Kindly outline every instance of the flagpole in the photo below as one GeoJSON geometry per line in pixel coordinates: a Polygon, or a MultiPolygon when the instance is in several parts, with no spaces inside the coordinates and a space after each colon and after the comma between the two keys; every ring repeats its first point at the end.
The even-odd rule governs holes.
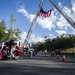
{"type": "Polygon", "coordinates": [[[75,23],[73,19],[67,15],[68,14],[64,12],[66,11],[63,12],[61,8],[59,7],[61,6],[59,6],[52,1],[54,0],[49,0],[52,4],[63,16],[74,29],[75,29],[75,23]]]}
{"type": "Polygon", "coordinates": [[[25,40],[24,43],[26,46],[28,43],[33,30],[37,20],[38,14],[38,13],[42,7],[42,6],[44,2],[44,0],[41,0],[40,4],[39,5],[37,13],[34,18],[32,22],[32,24],[29,30],[25,40]]]}

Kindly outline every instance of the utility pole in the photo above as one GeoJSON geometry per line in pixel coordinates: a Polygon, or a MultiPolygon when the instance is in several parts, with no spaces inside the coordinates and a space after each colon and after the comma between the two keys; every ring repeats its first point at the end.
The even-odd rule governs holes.
{"type": "Polygon", "coordinates": [[[11,14],[10,21],[10,39],[13,38],[14,38],[14,34],[13,27],[13,23],[16,21],[14,17],[14,14],[11,14]]]}
{"type": "Polygon", "coordinates": [[[68,22],[75,30],[75,22],[72,18],[68,16],[66,12],[61,9],[60,6],[57,5],[53,0],[49,0],[52,4],[62,15],[68,22]]]}

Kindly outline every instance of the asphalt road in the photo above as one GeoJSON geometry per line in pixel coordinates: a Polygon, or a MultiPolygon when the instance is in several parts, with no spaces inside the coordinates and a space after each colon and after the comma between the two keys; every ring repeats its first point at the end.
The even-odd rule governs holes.
{"type": "Polygon", "coordinates": [[[45,55],[39,56],[38,55],[34,57],[22,56],[17,60],[11,60],[13,59],[5,60],[1,60],[0,63],[0,75],[75,75],[75,56],[69,55],[70,56],[66,56],[67,61],[66,62],[62,62],[62,57],[61,55],[59,59],[54,58],[54,56],[53,55],[49,56],[51,55],[47,56],[43,56],[45,55]]]}

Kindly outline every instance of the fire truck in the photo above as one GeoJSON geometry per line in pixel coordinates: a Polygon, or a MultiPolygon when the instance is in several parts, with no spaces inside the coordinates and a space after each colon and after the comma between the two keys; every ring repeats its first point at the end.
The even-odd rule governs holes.
{"type": "MultiPolygon", "coordinates": [[[[50,2],[60,13],[68,22],[74,29],[75,27],[75,22],[70,16],[69,18],[69,14],[68,16],[66,12],[62,10],[63,9],[52,0],[49,0],[50,2]]],[[[38,15],[38,13],[40,10],[44,2],[44,0],[41,0],[38,10],[38,11],[35,17],[32,22],[32,24],[29,30],[25,40],[24,42],[25,46],[29,48],[28,45],[29,40],[31,35],[36,23],[38,15]]]]}
{"type": "Polygon", "coordinates": [[[13,40],[8,40],[10,41],[4,41],[0,43],[0,60],[3,59],[10,59],[8,58],[18,59],[19,57],[20,56],[24,53],[21,51],[19,43],[16,41],[17,42],[13,42],[13,40]]]}

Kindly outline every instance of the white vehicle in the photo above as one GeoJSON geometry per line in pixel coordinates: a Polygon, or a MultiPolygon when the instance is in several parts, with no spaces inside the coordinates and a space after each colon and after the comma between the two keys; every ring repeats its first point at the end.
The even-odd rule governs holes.
{"type": "Polygon", "coordinates": [[[29,48],[28,54],[31,56],[35,56],[36,54],[36,53],[35,49],[31,47],[32,48],[29,48]]]}

